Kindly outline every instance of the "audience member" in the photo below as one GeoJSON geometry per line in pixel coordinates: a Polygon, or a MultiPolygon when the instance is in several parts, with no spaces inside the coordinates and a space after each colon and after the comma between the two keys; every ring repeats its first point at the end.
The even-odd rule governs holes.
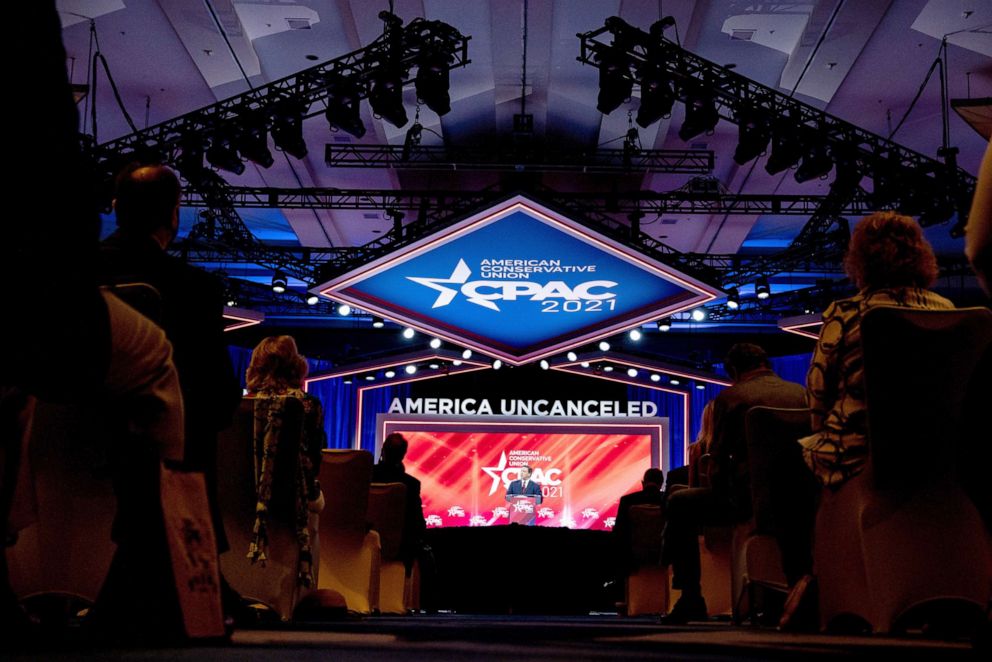
{"type": "Polygon", "coordinates": [[[421,496],[421,482],[406,472],[403,462],[408,448],[408,441],[400,433],[391,433],[383,442],[378,463],[373,467],[372,482],[381,483],[397,482],[406,485],[406,505],[404,531],[400,552],[409,573],[423,546],[423,538],[426,527],[421,496]]]}
{"type": "Polygon", "coordinates": [[[264,562],[267,557],[266,521],[276,468],[273,462],[279,451],[280,432],[287,397],[299,399],[303,407],[303,420],[301,442],[298,450],[299,470],[296,482],[296,526],[300,549],[299,584],[313,586],[313,568],[310,514],[322,511],[324,501],[318,478],[323,449],[326,445],[323,408],[318,399],[302,390],[308,368],[305,358],[299,354],[294,338],[287,336],[274,336],[263,339],[255,348],[247,372],[247,388],[255,398],[255,456],[262,459],[256,471],[258,490],[257,517],[248,556],[254,561],[264,562]]]}
{"type": "Polygon", "coordinates": [[[704,406],[700,428],[695,441],[689,446],[688,453],[689,476],[688,481],[689,487],[705,487],[709,486],[708,456],[710,443],[712,438],[713,422],[713,400],[704,406]]]}
{"type": "Polygon", "coordinates": [[[965,252],[979,280],[988,295],[992,296],[992,143],[989,143],[982,161],[966,229],[965,252]]]}
{"type": "Polygon", "coordinates": [[[800,440],[806,462],[823,485],[836,489],[862,470],[868,456],[866,433],[867,416],[863,384],[863,358],[860,337],[861,319],[869,309],[880,306],[893,306],[927,309],[952,309],[953,303],[927,289],[937,277],[937,262],[932,250],[914,219],[891,212],[877,212],[863,219],[854,229],[844,264],[848,274],[859,289],[858,295],[833,302],[823,314],[823,324],[807,377],[807,389],[813,434],[800,440]]]}
{"type": "Polygon", "coordinates": [[[630,518],[630,507],[637,505],[655,505],[661,507],[662,516],[664,516],[665,494],[662,490],[665,482],[665,477],[663,471],[657,468],[649,468],[645,472],[641,481],[641,490],[622,496],[619,502],[616,519],[612,533],[617,551],[618,571],[616,575],[621,579],[625,577],[635,568],[636,560],[632,555],[632,543],[634,534],[630,518]]]}
{"type": "Polygon", "coordinates": [[[669,496],[667,506],[667,521],[664,538],[663,561],[673,567],[673,587],[681,591],[681,597],[668,615],[662,618],[662,624],[674,624],[707,618],[707,608],[701,592],[698,535],[699,525],[728,525],[747,520],[751,514],[751,507],[745,427],[745,415],[752,406],[797,408],[805,406],[805,393],[800,385],[782,380],[772,371],[768,357],[762,348],[752,344],[742,343],[731,346],[724,365],[734,385],[719,393],[713,402],[713,435],[710,444],[711,467],[710,476],[711,486],[685,489],[669,496]]]}

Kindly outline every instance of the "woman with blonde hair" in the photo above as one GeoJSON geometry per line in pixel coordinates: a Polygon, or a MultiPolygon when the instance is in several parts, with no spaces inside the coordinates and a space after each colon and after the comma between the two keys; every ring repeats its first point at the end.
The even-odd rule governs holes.
{"type": "Polygon", "coordinates": [[[272,494],[272,483],[275,472],[274,462],[277,456],[286,457],[285,452],[280,455],[278,446],[282,439],[282,424],[291,413],[290,401],[297,400],[302,404],[302,429],[296,485],[296,526],[300,549],[299,583],[305,587],[314,584],[310,540],[315,523],[310,515],[323,509],[323,498],[318,480],[322,449],[326,446],[323,409],[319,399],[303,391],[303,383],[308,371],[307,361],[299,353],[294,339],[289,336],[266,337],[255,347],[246,375],[248,390],[255,400],[254,441],[258,498],[255,527],[248,555],[254,561],[266,561],[268,543],[266,527],[269,504],[272,494]]]}
{"type": "Polygon", "coordinates": [[[700,428],[695,441],[688,448],[689,474],[689,487],[709,487],[708,464],[703,461],[703,456],[708,454],[713,432],[713,401],[711,400],[704,406],[700,428]]]}

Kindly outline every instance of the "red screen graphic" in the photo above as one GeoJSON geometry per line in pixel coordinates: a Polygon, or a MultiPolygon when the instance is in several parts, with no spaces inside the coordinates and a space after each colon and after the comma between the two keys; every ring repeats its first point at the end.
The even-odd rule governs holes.
{"type": "Polygon", "coordinates": [[[422,498],[428,526],[487,526],[509,524],[512,505],[504,499],[509,481],[519,479],[519,466],[529,465],[535,469],[532,478],[541,486],[544,501],[537,507],[535,525],[602,530],[612,529],[619,497],[640,488],[640,480],[652,461],[652,439],[650,434],[632,434],[526,433],[405,430],[398,425],[388,431],[402,433],[410,445],[404,462],[407,471],[422,482],[422,498]]]}

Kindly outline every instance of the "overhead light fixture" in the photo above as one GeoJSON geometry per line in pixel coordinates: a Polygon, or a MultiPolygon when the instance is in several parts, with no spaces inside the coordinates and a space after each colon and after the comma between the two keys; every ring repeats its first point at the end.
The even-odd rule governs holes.
{"type": "Polygon", "coordinates": [[[601,341],[598,345],[599,350],[605,352],[609,351],[611,347],[610,343],[604,340],[605,341],[601,341]]]}
{"type": "Polygon", "coordinates": [[[410,364],[405,366],[404,370],[406,374],[411,375],[415,374],[417,371],[417,369],[416,365],[414,365],[410,364]]]}
{"type": "Polygon", "coordinates": [[[215,167],[232,173],[239,176],[245,172],[245,165],[238,155],[232,140],[227,136],[218,134],[213,137],[210,145],[206,152],[206,158],[209,163],[215,167]]]}
{"type": "Polygon", "coordinates": [[[376,316],[372,316],[372,327],[377,329],[385,327],[385,321],[382,317],[376,316]]]}
{"type": "Polygon", "coordinates": [[[337,314],[343,317],[349,316],[352,312],[352,309],[350,305],[346,304],[340,304],[337,308],[337,314]]]}
{"type": "Polygon", "coordinates": [[[470,349],[465,349],[462,353],[462,358],[467,360],[471,358],[473,354],[472,350],[470,349]]]}
{"type": "Polygon", "coordinates": [[[258,120],[248,120],[238,134],[235,140],[235,144],[241,156],[254,162],[265,169],[273,165],[274,159],[267,142],[267,130],[264,121],[258,120]]]}
{"type": "Polygon", "coordinates": [[[365,378],[366,381],[373,381],[375,380],[375,376],[370,374],[371,375],[366,375],[365,378]]]}
{"type": "Polygon", "coordinates": [[[650,375],[650,380],[653,382],[658,382],[661,380],[661,376],[656,373],[654,373],[650,375]]]}
{"type": "Polygon", "coordinates": [[[626,54],[620,48],[609,48],[599,58],[599,92],[597,102],[597,110],[603,114],[610,114],[632,96],[633,81],[630,75],[630,65],[626,54]]]}
{"type": "Polygon", "coordinates": [[[705,390],[705,385],[701,383],[697,383],[694,387],[698,390],[705,390]]]}
{"type": "Polygon", "coordinates": [[[685,103],[685,119],[678,133],[679,137],[685,142],[702,133],[712,134],[719,120],[719,116],[713,98],[697,90],[689,95],[685,103]]]}
{"type": "Polygon", "coordinates": [[[676,386],[680,384],[680,382],[677,378],[673,377],[669,378],[669,383],[676,386]]]}
{"type": "Polygon", "coordinates": [[[286,153],[298,159],[304,159],[308,152],[302,129],[303,110],[287,102],[275,111],[271,131],[273,141],[276,147],[286,153]]]}
{"type": "Polygon", "coordinates": [[[672,84],[663,66],[655,63],[646,63],[640,73],[640,103],[636,117],[636,121],[639,126],[646,128],[663,118],[670,117],[673,105],[676,99],[672,84]]]}
{"type": "Polygon", "coordinates": [[[603,367],[603,371],[606,372],[612,372],[614,369],[614,367],[610,365],[607,365],[603,367]]]}
{"type": "Polygon", "coordinates": [[[583,361],[585,362],[581,362],[580,367],[585,368],[589,368],[590,364],[589,362],[583,361]]]}
{"type": "Polygon", "coordinates": [[[451,361],[452,365],[457,367],[458,366],[462,365],[462,361],[457,359],[451,361]]]}
{"type": "Polygon", "coordinates": [[[732,310],[737,310],[740,306],[740,295],[737,287],[732,287],[727,290],[727,298],[726,307],[732,310]]]}
{"type": "Polygon", "coordinates": [[[749,111],[741,114],[738,120],[739,124],[739,133],[738,144],[733,157],[734,161],[739,165],[744,165],[765,152],[771,138],[771,129],[767,117],[762,113],[755,111],[749,111]]]}
{"type": "Polygon", "coordinates": [[[306,303],[311,306],[315,305],[320,302],[320,297],[315,293],[308,293],[306,297],[306,303]]]}
{"type": "Polygon", "coordinates": [[[339,77],[329,84],[328,89],[327,107],[325,111],[325,116],[332,131],[342,130],[357,138],[362,138],[366,133],[366,128],[360,117],[360,102],[361,94],[356,84],[347,79],[339,77]]]}
{"type": "Polygon", "coordinates": [[[280,294],[285,292],[288,286],[288,280],[285,274],[279,271],[277,271],[272,275],[271,286],[272,291],[280,294]]]}
{"type": "Polygon", "coordinates": [[[789,119],[783,119],[773,128],[771,152],[764,167],[767,173],[773,175],[792,167],[799,161],[803,154],[803,150],[798,131],[788,124],[789,119]]]}
{"type": "Polygon", "coordinates": [[[436,370],[441,366],[437,363],[430,363],[428,367],[433,370],[436,370]]]}
{"type": "Polygon", "coordinates": [[[864,176],[864,171],[855,153],[855,149],[845,146],[836,146],[831,149],[835,167],[835,178],[831,185],[831,193],[842,196],[850,195],[855,192],[864,176]]]}
{"type": "Polygon", "coordinates": [[[384,374],[385,377],[390,379],[396,376],[396,375],[395,371],[391,370],[387,370],[384,374]]]}
{"type": "Polygon", "coordinates": [[[429,343],[429,346],[433,349],[438,349],[442,346],[442,341],[438,338],[432,338],[429,343]]]}
{"type": "Polygon", "coordinates": [[[344,377],[342,381],[343,381],[343,384],[348,385],[352,384],[353,382],[352,378],[350,377],[344,377]]]}
{"type": "Polygon", "coordinates": [[[415,120],[411,127],[407,130],[401,155],[401,160],[405,162],[409,161],[415,147],[420,145],[422,138],[423,127],[419,122],[415,120]]]}
{"type": "Polygon", "coordinates": [[[666,317],[658,320],[657,325],[658,330],[662,332],[667,332],[671,330],[672,326],[672,317],[666,317]]]}
{"type": "Polygon", "coordinates": [[[767,277],[761,276],[755,280],[755,291],[757,299],[764,300],[770,297],[770,286],[767,277]]]}
{"type": "Polygon", "coordinates": [[[691,314],[691,318],[693,321],[700,322],[705,320],[707,316],[705,309],[701,308],[697,308],[692,310],[691,314]]]}
{"type": "Polygon", "coordinates": [[[415,330],[410,327],[406,327],[402,332],[402,337],[406,339],[412,339],[415,335],[415,330]]]}
{"type": "Polygon", "coordinates": [[[405,126],[408,122],[408,116],[403,103],[403,78],[402,73],[396,66],[383,69],[377,73],[373,80],[369,95],[369,100],[373,113],[398,128],[405,126]]]}
{"type": "Polygon", "coordinates": [[[547,370],[551,367],[550,366],[549,362],[545,359],[541,360],[539,365],[542,370],[547,370]]]}
{"type": "Polygon", "coordinates": [[[577,360],[577,355],[575,352],[571,351],[566,354],[567,361],[574,362],[577,360]]]}
{"type": "Polygon", "coordinates": [[[629,368],[627,371],[627,375],[632,378],[637,377],[638,373],[637,369],[633,368],[629,368]]]}
{"type": "Polygon", "coordinates": [[[636,329],[632,329],[628,332],[628,336],[630,340],[636,342],[641,340],[642,336],[642,332],[638,329],[634,328],[636,329]]]}
{"type": "Polygon", "coordinates": [[[502,367],[503,363],[500,359],[495,359],[492,363],[492,369],[494,370],[498,370],[502,367]]]}
{"type": "Polygon", "coordinates": [[[817,140],[808,145],[800,163],[795,172],[794,177],[797,183],[801,183],[826,176],[833,169],[833,162],[824,143],[817,140]]]}
{"type": "Polygon", "coordinates": [[[415,87],[417,98],[429,108],[441,117],[451,111],[449,88],[449,69],[453,58],[450,54],[439,51],[426,52],[418,62],[418,68],[415,80],[415,87]]]}
{"type": "Polygon", "coordinates": [[[232,308],[237,306],[238,302],[234,295],[230,295],[226,298],[225,305],[228,307],[232,307],[232,308]]]}

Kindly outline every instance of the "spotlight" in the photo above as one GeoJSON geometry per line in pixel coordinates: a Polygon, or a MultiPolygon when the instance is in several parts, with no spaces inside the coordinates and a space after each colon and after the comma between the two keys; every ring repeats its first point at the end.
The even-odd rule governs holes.
{"type": "Polygon", "coordinates": [[[440,367],[438,363],[430,363],[428,367],[433,370],[437,370],[440,367]]]}
{"type": "Polygon", "coordinates": [[[451,111],[449,89],[449,70],[453,57],[449,54],[435,51],[427,53],[419,60],[415,84],[417,98],[429,108],[439,115],[444,115],[451,111]]]}
{"type": "Polygon", "coordinates": [[[378,316],[372,316],[372,328],[382,328],[385,326],[385,322],[383,318],[378,316]]]}
{"type": "Polygon", "coordinates": [[[390,379],[396,376],[396,375],[395,371],[391,370],[389,370],[384,373],[385,378],[390,378],[390,379]]]}
{"type": "Polygon", "coordinates": [[[589,368],[590,364],[588,364],[590,363],[585,361],[580,364],[580,367],[585,368],[589,368]]]}
{"type": "Polygon", "coordinates": [[[742,114],[739,119],[739,134],[738,145],[733,156],[734,161],[739,165],[743,165],[765,152],[771,137],[771,130],[766,117],[762,114],[753,111],[742,114]]]}
{"type": "Polygon", "coordinates": [[[343,380],[343,384],[348,385],[352,384],[352,378],[350,377],[345,377],[343,380]]]}
{"type": "Polygon", "coordinates": [[[188,141],[184,141],[181,145],[181,152],[179,156],[176,160],[176,166],[184,178],[189,182],[199,181],[205,169],[203,165],[204,153],[202,145],[188,141]]]}
{"type": "Polygon", "coordinates": [[[638,371],[633,368],[631,368],[627,370],[627,375],[632,378],[636,377],[638,375],[638,371]]]}
{"type": "Polygon", "coordinates": [[[620,49],[609,49],[599,58],[599,92],[597,102],[597,110],[607,115],[618,108],[624,101],[630,98],[632,92],[633,82],[630,76],[630,66],[626,56],[620,49]]]}
{"type": "Polygon", "coordinates": [[[415,330],[407,326],[402,332],[402,337],[406,339],[412,339],[415,334],[415,330]]]}
{"type": "Polygon", "coordinates": [[[351,306],[347,304],[340,304],[337,308],[337,312],[339,316],[345,317],[350,315],[352,311],[351,306]]]}
{"type": "Polygon", "coordinates": [[[670,116],[674,102],[676,98],[671,83],[666,74],[664,68],[656,64],[647,64],[641,71],[640,87],[641,99],[636,118],[637,125],[646,128],[663,118],[670,116]]]}
{"type": "Polygon", "coordinates": [[[857,189],[864,175],[863,171],[852,148],[841,146],[835,146],[832,150],[832,154],[835,164],[835,178],[831,185],[831,192],[840,196],[852,195],[857,189]]]}
{"type": "Polygon", "coordinates": [[[546,360],[541,360],[540,362],[540,366],[542,370],[547,370],[551,367],[550,366],[549,362],[546,360]]]}
{"type": "Polygon", "coordinates": [[[695,386],[696,389],[699,390],[705,390],[705,384],[699,383],[698,382],[695,386]]]}
{"type": "Polygon", "coordinates": [[[566,356],[567,360],[571,362],[575,362],[577,359],[577,355],[575,352],[569,351],[566,356]]]}
{"type": "Polygon", "coordinates": [[[740,305],[740,297],[738,288],[732,287],[727,290],[727,300],[726,304],[729,309],[734,310],[739,309],[740,305]]]}
{"type": "Polygon", "coordinates": [[[638,329],[632,329],[628,332],[628,336],[630,340],[636,342],[641,340],[642,336],[642,332],[638,329]]]}
{"type": "Polygon", "coordinates": [[[271,288],[273,292],[281,294],[286,291],[288,284],[287,276],[281,272],[278,271],[273,274],[271,282],[271,288]]]}
{"type": "Polygon", "coordinates": [[[608,365],[603,368],[604,373],[605,372],[611,372],[614,370],[613,366],[608,365]]]}
{"type": "Polygon", "coordinates": [[[677,378],[673,377],[669,378],[669,383],[676,386],[680,384],[680,382],[677,378]]]}
{"type": "Polygon", "coordinates": [[[766,162],[765,168],[767,173],[772,175],[785,170],[795,165],[802,156],[802,147],[797,130],[783,124],[781,124],[773,129],[771,152],[766,162]]]}
{"type": "Polygon", "coordinates": [[[609,351],[611,347],[610,343],[604,340],[604,341],[599,342],[598,347],[601,351],[605,352],[609,351]]]}
{"type": "Polygon", "coordinates": [[[274,144],[277,148],[298,159],[303,159],[308,153],[307,145],[303,137],[302,127],[303,109],[286,104],[275,111],[271,132],[274,144]]]}
{"type": "Polygon", "coordinates": [[[264,121],[255,120],[248,123],[237,136],[235,143],[238,150],[242,157],[249,159],[264,168],[268,168],[273,165],[274,159],[267,142],[267,131],[264,121]]]}
{"type": "Polygon", "coordinates": [[[373,381],[375,380],[375,376],[370,374],[371,375],[366,375],[365,378],[366,381],[373,381]]]}
{"type": "Polygon", "coordinates": [[[720,119],[713,99],[698,92],[690,93],[685,103],[685,119],[678,133],[679,137],[685,142],[702,133],[712,133],[720,119]]]}
{"type": "Polygon", "coordinates": [[[361,96],[359,89],[353,82],[343,78],[337,78],[330,83],[325,116],[332,130],[342,130],[357,138],[362,138],[366,132],[366,128],[361,120],[359,103],[361,96]]]}
{"type": "Polygon", "coordinates": [[[471,358],[473,354],[472,350],[469,349],[465,349],[462,353],[462,358],[467,360],[471,358]]]}
{"type": "Polygon", "coordinates": [[[660,375],[656,374],[658,373],[654,373],[650,375],[650,380],[653,382],[659,382],[661,379],[660,375]]]}
{"type": "Polygon", "coordinates": [[[414,148],[420,145],[422,137],[423,126],[419,122],[415,121],[407,131],[405,138],[401,156],[401,160],[405,162],[409,161],[414,148]]]}
{"type": "Polygon", "coordinates": [[[309,305],[316,305],[320,300],[320,296],[315,293],[309,293],[306,297],[306,303],[309,305]]]}
{"type": "Polygon", "coordinates": [[[462,361],[457,359],[452,361],[452,365],[457,367],[458,366],[462,365],[462,361]]]}
{"type": "Polygon", "coordinates": [[[757,299],[764,300],[770,297],[770,286],[767,278],[763,276],[757,279],[755,283],[755,290],[757,299]]]}
{"type": "Polygon", "coordinates": [[[692,309],[691,318],[693,321],[700,322],[706,319],[706,313],[704,309],[700,308],[692,309]]]}
{"type": "Polygon", "coordinates": [[[500,359],[495,359],[492,363],[492,369],[494,370],[498,370],[502,367],[503,363],[500,359]]]}
{"type": "Polygon", "coordinates": [[[403,86],[403,79],[399,68],[390,68],[380,71],[373,80],[369,96],[369,101],[374,114],[380,117],[398,128],[405,126],[408,122],[408,117],[402,100],[403,86]]]}
{"type": "Polygon", "coordinates": [[[429,346],[433,349],[438,349],[442,346],[442,341],[438,338],[432,338],[429,343],[429,346]]]}
{"type": "Polygon", "coordinates": [[[671,330],[672,326],[672,317],[665,317],[657,322],[657,327],[659,331],[663,332],[667,332],[671,330]]]}
{"type": "Polygon", "coordinates": [[[228,307],[232,307],[232,308],[237,306],[238,302],[234,294],[229,294],[226,299],[225,304],[228,307]]]}
{"type": "Polygon", "coordinates": [[[413,375],[417,372],[417,368],[416,366],[411,364],[412,365],[406,365],[404,369],[405,373],[409,375],[413,375]]]}
{"type": "Polygon", "coordinates": [[[245,166],[239,157],[233,144],[229,137],[221,135],[216,135],[212,138],[210,146],[206,152],[206,157],[209,163],[217,168],[231,172],[237,175],[241,175],[245,170],[245,166]]]}
{"type": "Polygon", "coordinates": [[[797,183],[802,183],[825,176],[830,172],[833,167],[833,162],[829,155],[825,144],[818,141],[809,145],[803,157],[801,162],[795,172],[794,177],[797,183]]]}

